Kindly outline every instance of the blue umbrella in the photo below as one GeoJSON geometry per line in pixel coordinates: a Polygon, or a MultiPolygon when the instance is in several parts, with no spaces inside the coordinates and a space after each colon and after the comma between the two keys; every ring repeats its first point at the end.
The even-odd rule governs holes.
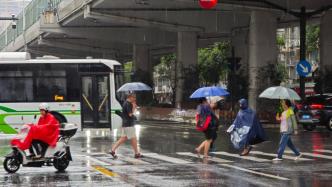
{"type": "Polygon", "coordinates": [[[125,92],[130,91],[128,92],[137,91],[149,91],[153,89],[149,86],[143,83],[139,82],[130,82],[132,83],[127,83],[121,86],[117,91],[118,92],[125,92]]]}
{"type": "Polygon", "coordinates": [[[190,97],[191,98],[200,98],[214,96],[225,96],[229,95],[229,91],[228,93],[224,88],[220,87],[213,86],[211,87],[203,87],[196,90],[190,97]]]}

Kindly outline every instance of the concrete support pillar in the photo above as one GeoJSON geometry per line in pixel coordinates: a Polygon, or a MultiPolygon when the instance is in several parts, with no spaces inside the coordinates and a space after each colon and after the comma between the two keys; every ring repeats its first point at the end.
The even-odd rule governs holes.
{"type": "Polygon", "coordinates": [[[328,11],[322,16],[321,20],[320,39],[320,75],[321,79],[320,83],[322,84],[321,87],[321,91],[324,92],[331,92],[332,90],[332,83],[329,83],[332,77],[332,34],[331,36],[332,30],[332,11],[328,11]]]}
{"type": "MultiPolygon", "coordinates": [[[[145,83],[152,87],[153,85],[152,74],[153,76],[153,70],[151,61],[150,48],[148,45],[141,45],[135,44],[133,47],[133,68],[134,74],[132,78],[132,81],[136,81],[145,83]]],[[[151,102],[152,100],[152,96],[151,92],[147,92],[149,93],[137,93],[138,100],[139,104],[147,104],[151,102]]]]}
{"type": "Polygon", "coordinates": [[[151,59],[150,53],[150,49],[148,45],[139,45],[135,44],[133,50],[133,54],[134,70],[135,72],[139,71],[143,71],[147,72],[151,70],[151,65],[150,63],[151,59]]]}
{"type": "Polygon", "coordinates": [[[176,77],[176,99],[175,103],[177,108],[181,108],[183,101],[189,97],[190,91],[191,93],[196,85],[191,84],[196,81],[198,85],[198,81],[196,77],[195,79],[195,74],[193,74],[197,65],[197,34],[194,32],[178,32],[177,50],[177,54],[176,77]],[[189,78],[191,80],[190,84],[186,84],[189,78]]]}
{"type": "Polygon", "coordinates": [[[268,65],[277,63],[277,51],[276,38],[277,22],[275,17],[271,13],[262,11],[253,11],[251,14],[250,26],[249,31],[249,94],[249,104],[252,108],[257,110],[259,108],[257,104],[258,96],[265,88],[270,87],[269,79],[264,71],[268,70],[268,65]]]}
{"type": "MultiPolygon", "coordinates": [[[[241,58],[240,65],[241,63],[241,70],[247,70],[248,66],[248,49],[249,51],[248,44],[248,33],[249,35],[248,29],[241,29],[243,30],[238,30],[234,31],[232,38],[232,45],[234,48],[235,53],[235,57],[237,57],[241,58]]],[[[248,73],[247,71],[244,73],[248,73]]]]}

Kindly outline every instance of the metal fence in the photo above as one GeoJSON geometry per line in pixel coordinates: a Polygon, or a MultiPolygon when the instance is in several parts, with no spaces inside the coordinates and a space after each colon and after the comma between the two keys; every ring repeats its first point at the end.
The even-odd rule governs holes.
{"type": "Polygon", "coordinates": [[[11,25],[10,25],[1,33],[0,34],[0,51],[22,34],[25,31],[39,20],[41,15],[43,11],[53,9],[57,7],[58,5],[62,0],[32,0],[17,17],[18,19],[16,22],[16,29],[13,29],[11,25]]]}

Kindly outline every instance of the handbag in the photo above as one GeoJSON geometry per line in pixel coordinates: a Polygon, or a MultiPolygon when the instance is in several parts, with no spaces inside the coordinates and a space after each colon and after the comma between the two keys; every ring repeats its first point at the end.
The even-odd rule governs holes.
{"type": "Polygon", "coordinates": [[[202,132],[207,130],[211,122],[212,118],[212,116],[210,115],[202,115],[196,114],[196,128],[198,131],[202,131],[202,132]]]}

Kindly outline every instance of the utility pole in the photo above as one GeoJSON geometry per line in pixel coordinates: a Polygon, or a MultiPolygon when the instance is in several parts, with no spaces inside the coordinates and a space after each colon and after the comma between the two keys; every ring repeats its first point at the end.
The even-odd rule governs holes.
{"type": "MultiPolygon", "coordinates": [[[[306,9],[305,7],[301,7],[300,20],[300,61],[306,60],[306,28],[307,18],[306,9]]],[[[305,97],[305,78],[304,76],[300,76],[300,95],[303,100],[305,97]]]]}

